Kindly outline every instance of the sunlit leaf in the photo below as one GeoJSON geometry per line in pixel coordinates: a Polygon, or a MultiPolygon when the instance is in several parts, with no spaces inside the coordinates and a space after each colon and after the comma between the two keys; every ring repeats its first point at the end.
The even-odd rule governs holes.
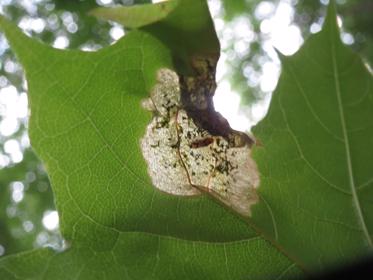
{"type": "Polygon", "coordinates": [[[128,28],[139,28],[159,21],[165,18],[177,7],[178,3],[177,1],[167,1],[154,4],[148,4],[128,6],[114,7],[101,7],[97,8],[90,12],[90,14],[103,19],[116,21],[119,22],[128,28]]]}

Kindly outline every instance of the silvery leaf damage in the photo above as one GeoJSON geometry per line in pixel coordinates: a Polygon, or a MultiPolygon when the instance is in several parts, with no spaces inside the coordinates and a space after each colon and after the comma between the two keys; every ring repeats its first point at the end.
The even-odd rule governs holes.
{"type": "Polygon", "coordinates": [[[243,216],[250,216],[250,207],[257,202],[258,198],[256,192],[259,182],[257,167],[250,154],[253,141],[245,134],[224,128],[226,121],[218,113],[210,114],[211,110],[207,110],[212,102],[212,94],[207,90],[205,95],[193,96],[190,92],[195,92],[195,88],[201,81],[179,78],[176,73],[168,69],[160,69],[157,74],[157,83],[153,89],[150,98],[143,101],[143,107],[153,112],[153,118],[146,130],[145,136],[141,140],[142,152],[147,163],[149,174],[155,187],[164,192],[175,195],[186,196],[200,195],[205,193],[210,195],[243,216]],[[207,125],[202,122],[207,123],[206,119],[210,120],[207,125]],[[184,96],[189,93],[189,97],[184,96]],[[202,117],[198,117],[199,112],[202,117]]]}

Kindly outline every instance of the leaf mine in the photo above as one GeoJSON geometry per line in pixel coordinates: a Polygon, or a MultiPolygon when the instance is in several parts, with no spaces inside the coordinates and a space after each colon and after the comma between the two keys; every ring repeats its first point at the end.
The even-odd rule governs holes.
{"type": "MultiPolygon", "coordinates": [[[[141,140],[141,146],[144,157],[148,165],[148,171],[154,186],[161,191],[174,195],[187,196],[199,195],[207,193],[225,205],[244,216],[250,216],[250,207],[258,201],[256,190],[259,184],[259,177],[256,165],[251,156],[251,141],[244,141],[248,136],[232,130],[224,135],[215,135],[207,129],[196,124],[197,120],[191,117],[184,105],[178,75],[170,69],[160,69],[157,74],[157,83],[154,87],[149,98],[143,101],[142,107],[153,112],[153,117],[146,130],[145,135],[141,140]]],[[[212,96],[199,98],[205,102],[202,106],[204,111],[212,96]]]]}

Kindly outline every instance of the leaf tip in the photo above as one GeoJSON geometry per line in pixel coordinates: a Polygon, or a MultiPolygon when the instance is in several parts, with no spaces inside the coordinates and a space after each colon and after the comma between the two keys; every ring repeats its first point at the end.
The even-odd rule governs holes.
{"type": "Polygon", "coordinates": [[[90,10],[87,12],[88,17],[89,16],[91,16],[96,17],[96,13],[97,11],[96,10],[100,8],[95,8],[90,10]]]}
{"type": "Polygon", "coordinates": [[[339,30],[337,18],[337,13],[336,4],[335,0],[330,0],[327,10],[327,12],[323,29],[328,29],[334,33],[335,35],[339,37],[339,30]]]}
{"type": "Polygon", "coordinates": [[[285,62],[285,61],[287,58],[287,56],[280,51],[280,50],[275,47],[274,48],[274,49],[276,53],[277,54],[279,59],[281,62],[285,62]]]}
{"type": "Polygon", "coordinates": [[[111,20],[109,19],[108,19],[106,14],[111,11],[109,10],[113,8],[101,7],[97,7],[99,8],[95,8],[88,11],[87,14],[89,16],[95,17],[96,19],[107,20],[111,20]]]}
{"type": "Polygon", "coordinates": [[[0,31],[5,33],[6,31],[6,25],[8,21],[6,17],[2,14],[0,14],[0,31]]]}
{"type": "Polygon", "coordinates": [[[0,14],[0,31],[4,33],[5,36],[11,45],[16,44],[17,42],[26,38],[28,38],[16,24],[15,24],[5,16],[0,14]]]}

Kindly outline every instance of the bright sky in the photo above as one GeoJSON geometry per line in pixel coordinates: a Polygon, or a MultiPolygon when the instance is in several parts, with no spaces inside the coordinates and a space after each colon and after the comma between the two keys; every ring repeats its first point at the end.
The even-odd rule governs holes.
{"type": "Polygon", "coordinates": [[[249,47],[251,42],[256,39],[249,18],[244,16],[239,17],[227,24],[222,20],[223,12],[220,0],[209,0],[208,2],[221,43],[223,52],[217,68],[217,73],[218,87],[214,99],[215,108],[227,118],[232,128],[243,131],[247,131],[262,118],[263,118],[267,111],[270,99],[270,93],[275,89],[280,71],[280,63],[274,48],[286,55],[290,55],[296,52],[303,42],[300,30],[297,26],[292,23],[294,12],[293,5],[291,0],[280,0],[277,6],[273,3],[268,1],[263,1],[258,4],[255,10],[255,16],[260,22],[260,28],[262,35],[266,38],[262,47],[269,59],[262,64],[262,71],[259,77],[253,77],[248,79],[254,84],[259,83],[260,88],[263,93],[268,93],[262,101],[253,105],[249,108],[240,108],[240,95],[232,90],[229,81],[224,78],[229,69],[227,65],[228,53],[224,53],[225,48],[229,42],[233,42],[235,51],[238,57],[243,56],[249,51],[249,47]]]}

